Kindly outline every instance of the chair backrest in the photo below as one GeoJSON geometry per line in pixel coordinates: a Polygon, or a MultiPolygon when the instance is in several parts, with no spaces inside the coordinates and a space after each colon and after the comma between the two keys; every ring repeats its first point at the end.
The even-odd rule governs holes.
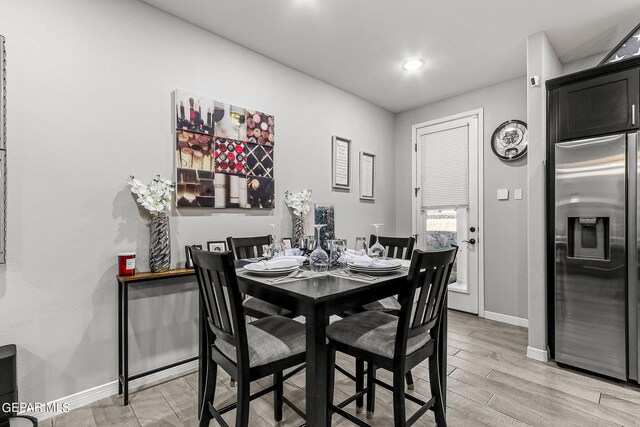
{"type": "MultiPolygon", "coordinates": [[[[409,237],[389,237],[379,236],[378,239],[380,243],[385,249],[387,252],[387,258],[407,259],[405,260],[411,259],[415,242],[415,238],[413,236],[409,237]]],[[[369,247],[376,243],[376,236],[371,233],[369,247]]]]}
{"type": "Polygon", "coordinates": [[[244,312],[241,295],[239,290],[232,252],[207,252],[193,246],[189,248],[193,262],[198,284],[200,299],[204,309],[205,323],[207,329],[208,345],[212,345],[216,339],[223,340],[236,348],[238,364],[248,365],[248,350],[244,312]]]}
{"type": "Polygon", "coordinates": [[[458,249],[457,245],[444,250],[426,252],[419,250],[414,251],[407,279],[407,285],[398,296],[401,307],[399,318],[395,352],[395,356],[405,355],[407,340],[426,333],[434,327],[442,315],[449,280],[454,264],[458,249]]]}
{"type": "Polygon", "coordinates": [[[243,237],[227,237],[227,245],[230,251],[232,252],[236,259],[242,259],[260,257],[264,254],[263,245],[270,245],[272,242],[272,235],[267,235],[265,236],[243,237]]]}

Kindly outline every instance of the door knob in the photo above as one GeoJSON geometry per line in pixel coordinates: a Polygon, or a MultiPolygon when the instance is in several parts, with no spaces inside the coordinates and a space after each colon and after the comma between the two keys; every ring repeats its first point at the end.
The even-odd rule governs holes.
{"type": "Polygon", "coordinates": [[[468,240],[463,240],[462,243],[468,243],[472,245],[474,245],[476,242],[476,240],[472,238],[468,240]]]}
{"type": "Polygon", "coordinates": [[[476,228],[474,227],[470,227],[469,231],[471,232],[475,232],[476,230],[476,228]]]}

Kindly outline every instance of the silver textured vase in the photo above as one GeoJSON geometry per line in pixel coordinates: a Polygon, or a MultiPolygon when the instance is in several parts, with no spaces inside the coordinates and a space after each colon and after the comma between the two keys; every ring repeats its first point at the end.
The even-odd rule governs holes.
{"type": "Polygon", "coordinates": [[[292,233],[293,247],[300,248],[300,239],[305,238],[304,229],[304,221],[301,216],[297,216],[292,214],[292,223],[293,221],[292,233]]]}
{"type": "Polygon", "coordinates": [[[161,272],[169,270],[171,259],[170,234],[169,217],[165,215],[154,215],[151,222],[149,249],[150,249],[149,258],[149,264],[151,272],[161,272]]]}

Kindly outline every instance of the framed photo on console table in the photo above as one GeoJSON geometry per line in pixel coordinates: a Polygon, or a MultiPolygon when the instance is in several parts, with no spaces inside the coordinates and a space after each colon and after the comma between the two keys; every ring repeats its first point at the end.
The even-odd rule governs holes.
{"type": "Polygon", "coordinates": [[[224,241],[211,241],[207,242],[207,250],[210,252],[226,252],[227,250],[226,242],[224,241]]]}
{"type": "Polygon", "coordinates": [[[361,200],[374,200],[375,192],[375,155],[373,154],[361,151],[359,157],[359,196],[361,200]]]}
{"type": "Polygon", "coordinates": [[[350,155],[350,147],[351,141],[334,135],[332,138],[332,188],[338,189],[349,190],[350,188],[350,164],[351,160],[350,155]]]}

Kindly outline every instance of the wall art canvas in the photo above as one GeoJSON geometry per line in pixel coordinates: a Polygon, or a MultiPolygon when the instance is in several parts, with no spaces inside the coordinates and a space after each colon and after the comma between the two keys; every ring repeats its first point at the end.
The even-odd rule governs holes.
{"type": "Polygon", "coordinates": [[[247,146],[247,155],[246,159],[247,169],[247,175],[273,178],[274,151],[273,147],[266,146],[248,143],[247,146]]]}
{"type": "Polygon", "coordinates": [[[272,178],[258,177],[247,177],[247,199],[250,208],[266,208],[270,209],[275,208],[275,194],[274,181],[272,178]]]}
{"type": "Polygon", "coordinates": [[[247,132],[246,121],[246,112],[245,108],[221,102],[215,101],[214,106],[218,112],[215,118],[220,120],[215,121],[214,131],[214,135],[218,137],[235,139],[238,140],[246,140],[245,136],[247,132]]]}
{"type": "Polygon", "coordinates": [[[176,114],[175,153],[177,190],[176,205],[183,208],[252,209],[273,209],[275,204],[274,162],[275,120],[273,115],[223,102],[186,91],[176,90],[173,95],[176,114]]]}
{"type": "Polygon", "coordinates": [[[176,159],[179,168],[199,170],[210,171],[214,171],[213,142],[213,137],[208,135],[185,131],[178,129],[176,130],[177,138],[177,146],[176,159]]]}
{"type": "Polygon", "coordinates": [[[192,93],[184,91],[176,90],[175,95],[176,123],[176,128],[186,130],[213,135],[214,131],[214,100],[192,93]]]}
{"type": "Polygon", "coordinates": [[[268,146],[273,146],[275,142],[275,121],[274,116],[254,110],[248,109],[246,111],[246,133],[248,142],[268,146]]]}

